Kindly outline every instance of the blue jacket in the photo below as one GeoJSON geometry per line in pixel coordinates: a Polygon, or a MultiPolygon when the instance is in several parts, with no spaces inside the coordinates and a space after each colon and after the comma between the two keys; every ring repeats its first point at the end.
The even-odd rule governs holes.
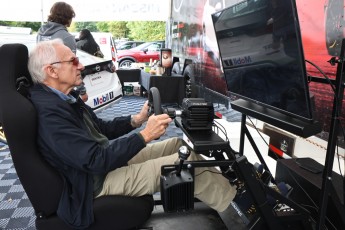
{"type": "Polygon", "coordinates": [[[31,99],[37,111],[38,117],[38,144],[41,152],[47,161],[60,172],[64,180],[64,187],[57,211],[57,215],[72,227],[80,229],[88,227],[93,221],[93,175],[98,174],[105,174],[124,165],[146,145],[138,134],[133,134],[124,138],[117,138],[133,130],[133,128],[130,124],[130,116],[115,118],[110,121],[105,121],[98,118],[79,98],[75,104],[69,104],[48,88],[42,85],[34,85],[31,91],[31,99]],[[106,147],[101,147],[89,134],[82,115],[82,106],[86,107],[100,132],[110,139],[115,139],[106,147]]]}

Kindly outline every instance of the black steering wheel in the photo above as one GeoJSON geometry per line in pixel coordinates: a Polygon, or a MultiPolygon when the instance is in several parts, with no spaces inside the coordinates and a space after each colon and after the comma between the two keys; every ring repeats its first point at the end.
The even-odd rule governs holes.
{"type": "Polygon", "coordinates": [[[155,87],[151,87],[148,93],[148,103],[149,109],[148,114],[149,116],[153,114],[158,115],[163,113],[163,110],[161,106],[161,100],[159,90],[155,87]]]}

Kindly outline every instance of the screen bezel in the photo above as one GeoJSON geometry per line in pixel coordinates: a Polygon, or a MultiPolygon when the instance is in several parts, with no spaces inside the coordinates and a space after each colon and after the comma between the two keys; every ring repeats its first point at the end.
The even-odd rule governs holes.
{"type": "MultiPolygon", "coordinates": [[[[296,41],[298,53],[299,60],[297,60],[302,76],[300,80],[304,81],[302,82],[304,97],[305,107],[307,116],[303,116],[278,107],[273,106],[264,102],[253,99],[241,94],[236,93],[231,91],[226,77],[226,71],[223,67],[223,71],[225,82],[226,82],[230,97],[235,97],[250,101],[261,106],[266,107],[286,115],[288,115],[301,120],[308,122],[313,122],[314,120],[309,91],[309,87],[307,79],[307,74],[303,49],[299,22],[298,19],[297,8],[295,0],[284,0],[286,1],[290,1],[291,5],[291,10],[294,21],[293,26],[296,37],[296,41]]],[[[219,50],[220,58],[222,66],[224,66],[223,61],[222,55],[222,51],[218,41],[219,39],[216,29],[216,23],[215,18],[218,18],[221,13],[231,8],[238,6],[243,3],[252,1],[254,0],[246,0],[223,9],[211,15],[215,33],[216,34],[217,44],[219,50]]]]}

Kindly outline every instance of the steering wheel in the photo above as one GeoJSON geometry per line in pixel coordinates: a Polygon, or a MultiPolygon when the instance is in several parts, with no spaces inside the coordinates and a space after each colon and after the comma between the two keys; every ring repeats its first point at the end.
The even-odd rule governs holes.
{"type": "Polygon", "coordinates": [[[159,90],[155,87],[151,87],[148,94],[148,102],[149,110],[148,112],[149,116],[153,114],[158,115],[163,113],[163,110],[161,106],[161,100],[159,90]]]}

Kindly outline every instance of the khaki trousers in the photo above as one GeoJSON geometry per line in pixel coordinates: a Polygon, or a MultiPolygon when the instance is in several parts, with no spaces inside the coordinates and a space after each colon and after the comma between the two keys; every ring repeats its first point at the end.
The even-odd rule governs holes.
{"type": "MultiPolygon", "coordinates": [[[[148,145],[143,149],[134,157],[128,162],[128,166],[122,167],[108,173],[105,179],[102,190],[99,195],[116,195],[139,196],[149,194],[153,194],[160,191],[160,184],[161,166],[164,165],[174,164],[178,159],[178,150],[182,143],[181,139],[176,138],[172,138],[166,140],[148,145]]],[[[224,211],[229,205],[236,193],[236,189],[230,185],[229,181],[224,177],[220,173],[217,169],[212,167],[213,168],[195,168],[195,183],[194,196],[212,208],[220,212],[224,211]]],[[[203,157],[192,152],[188,160],[192,161],[205,159],[203,157]]]]}

